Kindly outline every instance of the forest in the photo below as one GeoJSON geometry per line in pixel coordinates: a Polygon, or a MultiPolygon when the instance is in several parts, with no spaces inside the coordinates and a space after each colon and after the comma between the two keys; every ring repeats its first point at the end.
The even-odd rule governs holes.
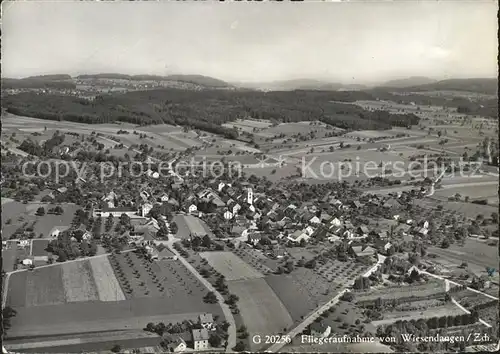
{"type": "Polygon", "coordinates": [[[251,118],[266,119],[282,122],[313,121],[318,120],[328,124],[350,130],[359,129],[389,129],[393,126],[405,126],[418,124],[419,118],[412,114],[392,114],[380,111],[371,112],[348,103],[358,100],[376,100],[372,94],[360,91],[308,91],[304,90],[271,92],[216,90],[190,91],[174,89],[157,89],[159,90],[139,91],[110,95],[101,95],[92,100],[56,94],[46,94],[42,95],[32,92],[27,92],[8,96],[3,99],[3,105],[7,111],[13,114],[51,120],[62,120],[93,124],[119,121],[142,125],[166,123],[179,125],[202,130],[232,138],[238,138],[238,132],[233,129],[222,127],[221,124],[238,119],[251,118]]]}

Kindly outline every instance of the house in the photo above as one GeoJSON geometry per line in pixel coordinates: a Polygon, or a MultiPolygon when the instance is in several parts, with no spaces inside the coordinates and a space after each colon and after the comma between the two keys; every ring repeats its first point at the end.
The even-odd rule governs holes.
{"type": "Polygon", "coordinates": [[[203,328],[201,329],[193,329],[192,331],[194,350],[204,350],[208,349],[209,345],[208,341],[209,337],[209,335],[207,329],[203,328]]]}
{"type": "Polygon", "coordinates": [[[248,235],[248,237],[247,242],[253,245],[254,246],[256,246],[262,238],[262,235],[259,233],[252,233],[248,235]]]}
{"type": "Polygon", "coordinates": [[[169,199],[168,193],[167,195],[166,193],[164,194],[158,199],[162,202],[167,202],[169,199]]]}
{"type": "Polygon", "coordinates": [[[214,323],[213,317],[211,313],[204,313],[199,315],[199,323],[204,329],[212,331],[216,329],[214,323]]]}
{"type": "Polygon", "coordinates": [[[311,335],[315,336],[316,337],[321,337],[326,338],[324,337],[329,337],[331,333],[331,328],[326,322],[322,321],[318,322],[314,322],[309,326],[311,335]]]}
{"type": "Polygon", "coordinates": [[[357,209],[362,207],[364,205],[360,202],[358,201],[354,201],[349,204],[352,206],[352,207],[357,209]]]}
{"type": "Polygon", "coordinates": [[[233,218],[233,213],[231,211],[227,210],[226,210],[223,215],[224,219],[229,220],[233,218]]]}
{"type": "Polygon", "coordinates": [[[68,229],[70,227],[64,226],[58,226],[60,227],[56,227],[50,231],[50,237],[52,237],[57,238],[61,232],[62,232],[68,229]]]}
{"type": "Polygon", "coordinates": [[[168,198],[170,199],[166,202],[169,204],[176,207],[179,207],[179,203],[176,199],[172,198],[168,198]]]}
{"type": "Polygon", "coordinates": [[[330,224],[336,227],[340,227],[342,224],[341,220],[339,220],[339,219],[335,217],[333,220],[331,220],[330,224]]]}
{"type": "Polygon", "coordinates": [[[420,228],[416,231],[421,235],[424,236],[428,234],[428,229],[424,227],[420,228]]]}
{"type": "Polygon", "coordinates": [[[382,253],[386,253],[393,247],[392,243],[378,239],[378,240],[375,241],[375,245],[378,249],[382,251],[382,253]]]}
{"type": "Polygon", "coordinates": [[[194,204],[190,204],[187,209],[188,213],[192,213],[196,211],[197,211],[197,206],[194,204]]]}
{"type": "Polygon", "coordinates": [[[370,246],[366,246],[359,245],[361,246],[353,246],[352,249],[353,254],[354,252],[355,257],[359,259],[364,258],[369,258],[375,255],[375,249],[370,246]]]}
{"type": "Polygon", "coordinates": [[[230,201],[232,202],[228,203],[228,208],[230,212],[232,212],[233,215],[237,214],[240,209],[241,209],[241,205],[235,201],[230,201]]]}
{"type": "Polygon", "coordinates": [[[33,264],[33,259],[29,258],[24,258],[26,259],[23,259],[21,263],[25,266],[32,266],[33,264]]]}
{"type": "Polygon", "coordinates": [[[23,248],[31,246],[30,245],[30,241],[28,240],[20,240],[18,244],[18,246],[23,248]]]}
{"type": "Polygon", "coordinates": [[[231,230],[231,234],[235,237],[246,237],[248,236],[248,232],[247,228],[243,226],[242,226],[237,225],[233,226],[231,230]]]}
{"type": "Polygon", "coordinates": [[[129,216],[130,217],[137,215],[138,211],[137,208],[133,207],[123,207],[111,208],[106,206],[101,209],[94,209],[93,213],[93,217],[96,218],[100,216],[104,218],[105,217],[109,217],[110,214],[114,217],[119,217],[123,214],[125,214],[129,216]]]}
{"type": "Polygon", "coordinates": [[[309,240],[310,236],[305,230],[297,230],[286,238],[291,241],[297,243],[301,242],[303,239],[306,243],[309,240]]]}
{"type": "Polygon", "coordinates": [[[367,226],[363,225],[357,228],[357,233],[361,235],[367,235],[369,234],[369,230],[367,226]]]}
{"type": "Polygon", "coordinates": [[[163,336],[164,338],[168,343],[167,347],[169,351],[175,353],[184,352],[187,348],[187,347],[186,343],[183,338],[178,335],[175,335],[167,334],[163,336]]]}
{"type": "Polygon", "coordinates": [[[321,219],[319,217],[315,216],[314,216],[307,221],[311,224],[319,224],[321,223],[321,219]]]}

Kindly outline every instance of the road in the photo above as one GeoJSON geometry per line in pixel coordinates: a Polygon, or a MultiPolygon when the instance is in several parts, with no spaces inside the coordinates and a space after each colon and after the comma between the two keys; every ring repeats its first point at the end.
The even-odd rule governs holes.
{"type": "MultiPolygon", "coordinates": [[[[451,298],[452,303],[453,303],[463,311],[468,314],[470,314],[470,311],[465,308],[457,301],[453,298],[451,298]]],[[[479,318],[479,322],[480,322],[487,327],[491,328],[492,326],[490,324],[479,318]]]]}
{"type": "Polygon", "coordinates": [[[170,233],[169,240],[165,242],[161,242],[164,244],[174,253],[187,269],[191,271],[195,277],[211,291],[214,292],[217,298],[222,309],[227,322],[229,323],[228,334],[229,336],[227,341],[226,352],[232,352],[232,348],[236,345],[236,326],[234,318],[230,308],[227,304],[225,304],[223,296],[213,287],[211,283],[201,276],[198,272],[186,259],[182,257],[179,253],[173,246],[174,243],[181,240],[175,238],[170,233]]]}
{"type": "MultiPolygon", "coordinates": [[[[321,306],[313,312],[294,328],[289,332],[283,335],[288,338],[292,339],[299,334],[304,331],[307,327],[313,323],[316,318],[336,304],[345,293],[351,291],[347,288],[354,284],[354,280],[346,284],[345,288],[339,293],[329,301],[325,304],[321,306]]],[[[377,263],[366,272],[362,275],[366,277],[372,273],[384,262],[385,258],[384,256],[379,256],[377,263]]],[[[283,346],[288,344],[283,342],[272,344],[265,352],[276,352],[280,350],[283,346]]]]}

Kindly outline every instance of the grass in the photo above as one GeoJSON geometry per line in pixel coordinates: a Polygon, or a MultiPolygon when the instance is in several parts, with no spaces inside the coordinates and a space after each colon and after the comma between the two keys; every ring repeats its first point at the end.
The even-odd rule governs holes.
{"type": "Polygon", "coordinates": [[[84,261],[80,262],[72,262],[61,265],[62,271],[62,279],[66,300],[68,302],[93,301],[98,300],[98,295],[91,268],[88,261],[84,261]]]}
{"type": "MultiPolygon", "coordinates": [[[[26,281],[25,294],[18,294],[13,296],[26,296],[26,307],[37,306],[42,306],[62,304],[66,303],[65,291],[62,279],[62,267],[55,266],[36,269],[28,273],[26,281]]],[[[18,274],[14,274],[11,276],[15,276],[18,274]]]]}
{"type": "Polygon", "coordinates": [[[49,240],[33,240],[32,242],[31,251],[31,255],[36,257],[37,256],[47,256],[49,252],[45,251],[45,250],[49,243],[49,240]]]}
{"type": "Polygon", "coordinates": [[[125,300],[125,296],[116,278],[112,268],[107,257],[101,257],[97,258],[93,258],[88,261],[91,267],[98,295],[99,301],[118,301],[125,300]]]}

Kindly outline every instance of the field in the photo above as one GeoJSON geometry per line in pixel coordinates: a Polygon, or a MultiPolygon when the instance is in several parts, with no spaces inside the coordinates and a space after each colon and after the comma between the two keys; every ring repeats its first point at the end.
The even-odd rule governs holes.
{"type": "Polygon", "coordinates": [[[223,275],[227,281],[246,280],[261,278],[265,276],[256,270],[245,262],[240,258],[231,252],[225,252],[221,251],[219,252],[204,252],[200,253],[200,256],[207,260],[210,266],[223,275]]]}
{"type": "Polygon", "coordinates": [[[251,133],[255,130],[261,130],[269,127],[272,124],[268,121],[260,120],[251,120],[247,119],[243,120],[239,119],[235,121],[230,123],[222,124],[223,127],[232,128],[236,128],[237,130],[251,133]]]}
{"type": "MultiPolygon", "coordinates": [[[[251,279],[247,280],[228,281],[229,291],[239,297],[238,306],[245,325],[248,331],[252,335],[258,334],[266,335],[282,333],[285,329],[289,329],[293,322],[292,318],[285,307],[264,279],[251,279]]],[[[251,349],[256,350],[262,348],[265,344],[255,344],[251,342],[251,349]]]]}
{"type": "Polygon", "coordinates": [[[62,225],[69,225],[73,219],[75,211],[79,209],[78,205],[68,203],[61,206],[65,212],[61,215],[47,214],[43,216],[36,216],[35,214],[38,207],[43,206],[47,210],[54,207],[56,205],[40,203],[31,203],[25,204],[14,201],[2,204],[2,239],[9,239],[16,231],[19,227],[26,223],[26,225],[33,224],[33,231],[38,238],[41,234],[44,238],[49,237],[51,231],[55,226],[62,225]]]}
{"type": "Polygon", "coordinates": [[[44,250],[48,247],[49,240],[32,240],[31,247],[31,255],[36,257],[41,256],[47,256],[48,252],[44,250]]]}
{"type": "Polygon", "coordinates": [[[438,257],[432,259],[432,262],[437,263],[443,262],[443,261],[458,267],[464,262],[468,262],[468,268],[475,273],[479,275],[485,274],[485,267],[490,267],[497,268],[498,266],[499,255],[497,246],[491,246],[486,242],[469,238],[467,238],[463,247],[455,244],[450,245],[450,247],[446,249],[435,247],[431,247],[428,249],[428,253],[436,254],[438,257]]]}
{"type": "Polygon", "coordinates": [[[122,331],[93,333],[74,335],[66,335],[53,337],[24,340],[11,340],[4,344],[6,348],[11,351],[30,353],[36,353],[41,351],[55,353],[86,352],[109,350],[116,344],[120,345],[124,348],[131,348],[149,346],[158,346],[162,338],[149,332],[134,330],[126,330],[122,331]]]}
{"type": "Polygon", "coordinates": [[[222,312],[218,304],[206,304],[202,299],[208,290],[181,263],[173,261],[164,261],[154,262],[147,265],[134,252],[125,252],[116,256],[124,276],[118,275],[120,283],[116,280],[112,267],[106,257],[93,258],[92,260],[70,262],[36,269],[31,272],[25,271],[11,274],[7,299],[7,304],[13,307],[19,313],[12,321],[9,337],[52,335],[130,329],[141,329],[149,322],[180,322],[186,319],[195,319],[198,314],[206,312],[221,316],[222,312]],[[120,286],[133,291],[123,292],[120,286]]]}
{"type": "Polygon", "coordinates": [[[488,199],[488,204],[494,205],[498,203],[498,183],[491,183],[493,184],[488,184],[466,187],[468,186],[449,188],[452,186],[443,186],[443,189],[439,189],[435,192],[434,196],[441,199],[445,200],[449,197],[454,196],[458,193],[462,199],[468,196],[472,202],[472,200],[484,199],[488,199]]]}
{"type": "Polygon", "coordinates": [[[344,287],[352,282],[358,275],[362,274],[366,267],[358,263],[333,261],[328,261],[323,264],[318,264],[316,269],[312,270],[304,267],[296,267],[291,274],[279,275],[268,275],[265,279],[281,300],[290,313],[294,321],[298,321],[310,312],[336,295],[344,287]]]}
{"type": "MultiPolygon", "coordinates": [[[[26,281],[25,305],[26,307],[37,306],[43,306],[61,304],[66,301],[64,284],[62,280],[62,267],[52,266],[54,267],[48,267],[36,269],[28,274],[26,281]]],[[[20,293],[15,296],[22,296],[20,293]]],[[[11,278],[16,275],[15,273],[11,278]]]]}
{"type": "Polygon", "coordinates": [[[97,290],[98,296],[100,301],[118,301],[125,300],[125,296],[115,276],[112,268],[107,257],[91,258],[89,262],[92,268],[92,272],[94,276],[95,286],[97,290]]]}
{"type": "MultiPolygon", "coordinates": [[[[62,277],[63,287],[65,292],[66,302],[93,301],[98,300],[98,295],[91,268],[89,262],[71,262],[61,266],[62,270],[62,277]]],[[[111,282],[111,279],[107,280],[111,282]]]]}

